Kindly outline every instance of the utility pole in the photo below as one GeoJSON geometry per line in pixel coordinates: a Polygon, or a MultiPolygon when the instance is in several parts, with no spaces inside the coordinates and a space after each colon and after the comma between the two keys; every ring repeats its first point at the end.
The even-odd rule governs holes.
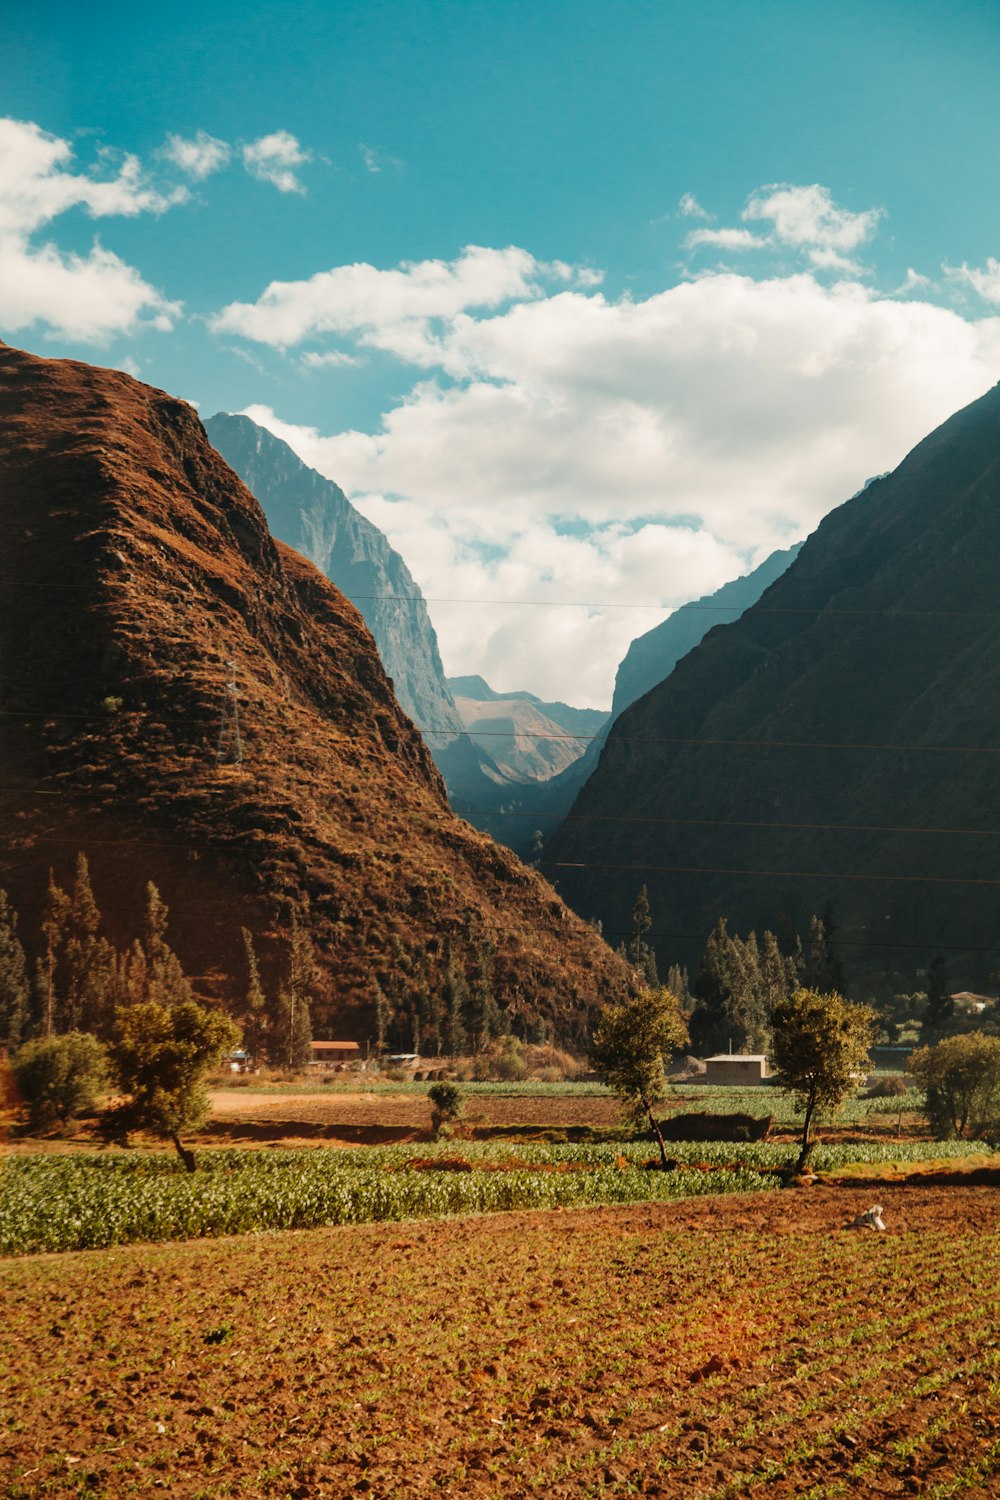
{"type": "Polygon", "coordinates": [[[215,759],[216,765],[230,764],[243,766],[243,747],[239,721],[237,673],[236,663],[233,658],[228,658],[227,665],[229,674],[225,685],[218,740],[215,759]]]}

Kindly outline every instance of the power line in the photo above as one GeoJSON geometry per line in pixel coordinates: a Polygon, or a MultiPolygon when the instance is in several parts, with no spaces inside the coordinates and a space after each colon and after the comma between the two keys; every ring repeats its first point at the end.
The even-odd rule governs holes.
{"type": "MultiPolygon", "coordinates": [[[[1000,619],[999,610],[919,610],[890,607],[882,609],[835,609],[822,604],[813,606],[725,605],[690,601],[676,605],[660,602],[587,601],[449,596],[348,593],[331,579],[326,579],[350,602],[391,602],[421,604],[429,603],[486,606],[581,609],[602,611],[621,610],[670,610],[672,615],[684,611],[734,614],[738,617],[752,610],[755,615],[821,615],[846,618],[965,618],[1000,619]]],[[[38,588],[77,591],[91,590],[97,585],[118,583],[118,574],[84,583],[68,583],[45,580],[0,579],[0,588],[38,588]]]]}
{"type": "Polygon", "coordinates": [[[990,878],[879,874],[852,872],[738,869],[722,867],[671,866],[643,864],[619,864],[600,862],[547,861],[540,858],[537,868],[612,871],[642,873],[703,874],[763,878],[846,880],[858,882],[913,883],[988,886],[1000,886],[1000,879],[990,878]]]}
{"type": "MultiPolygon", "coordinates": [[[[859,947],[909,951],[929,950],[933,952],[1000,953],[1000,946],[990,945],[943,943],[923,939],[912,941],[890,941],[847,938],[843,936],[842,931],[838,928],[833,939],[835,947],[859,947]]],[[[649,931],[643,935],[644,940],[707,942],[711,933],[688,933],[649,931]]],[[[606,938],[634,938],[634,929],[609,929],[602,926],[600,935],[606,938]]]]}
{"type": "MultiPolygon", "coordinates": [[[[618,733],[613,736],[613,743],[632,743],[775,749],[810,749],[910,753],[942,753],[1000,755],[1000,745],[926,745],[911,743],[871,742],[797,741],[686,736],[628,735],[618,733]]],[[[121,710],[113,714],[97,709],[87,713],[64,712],[57,710],[6,710],[0,710],[0,717],[19,719],[33,718],[49,720],[112,722],[116,719],[144,715],[154,717],[157,724],[201,724],[203,719],[193,716],[155,716],[149,709],[121,710]]],[[[414,728],[424,736],[512,739],[516,735],[535,741],[586,743],[608,739],[607,732],[585,735],[566,732],[557,734],[527,731],[502,731],[438,728],[414,724],[414,728]]],[[[345,736],[344,742],[354,743],[354,738],[345,736]]]]}
{"type": "Polygon", "coordinates": [[[482,809],[471,809],[477,816],[488,817],[495,816],[538,820],[544,818],[568,822],[625,823],[642,825],[735,828],[796,831],[875,832],[879,833],[966,836],[1000,838],[1000,830],[910,825],[863,825],[857,824],[679,818],[663,818],[644,816],[543,813],[482,809]]]}

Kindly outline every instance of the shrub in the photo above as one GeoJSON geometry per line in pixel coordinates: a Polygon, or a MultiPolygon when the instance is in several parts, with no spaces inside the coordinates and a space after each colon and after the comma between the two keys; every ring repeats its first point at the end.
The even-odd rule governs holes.
{"type": "Polygon", "coordinates": [[[731,1113],[689,1112],[661,1122],[661,1131],[665,1140],[677,1142],[684,1141],[715,1141],[744,1142],[765,1140],[773,1124],[773,1116],[758,1117],[742,1113],[731,1113]]]}
{"type": "Polygon", "coordinates": [[[89,1033],[70,1032],[66,1034],[29,1041],[14,1055],[10,1065],[16,1089],[28,1109],[29,1127],[38,1128],[59,1119],[64,1125],[83,1112],[93,1109],[98,1103],[107,1083],[107,1054],[101,1043],[89,1033]]]}
{"type": "Polygon", "coordinates": [[[443,1127],[457,1119],[461,1115],[463,1101],[461,1091],[455,1083],[443,1081],[434,1084],[428,1091],[428,1097],[433,1107],[432,1126],[435,1138],[441,1134],[443,1127]]]}
{"type": "Polygon", "coordinates": [[[925,1093],[924,1113],[938,1138],[978,1138],[995,1130],[1000,1119],[1000,1038],[977,1032],[945,1038],[933,1046],[920,1048],[909,1059],[908,1070],[925,1093]]]}
{"type": "Polygon", "coordinates": [[[874,1080],[861,1096],[868,1099],[904,1097],[909,1091],[909,1087],[905,1079],[897,1074],[890,1074],[874,1080]]]}

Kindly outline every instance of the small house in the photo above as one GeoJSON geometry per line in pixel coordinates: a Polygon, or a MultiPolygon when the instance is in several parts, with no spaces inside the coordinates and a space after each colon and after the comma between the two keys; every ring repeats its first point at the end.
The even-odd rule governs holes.
{"type": "Polygon", "coordinates": [[[707,1059],[704,1082],[709,1085],[758,1085],[767,1079],[767,1060],[765,1055],[733,1054],[718,1054],[707,1059]]]}
{"type": "Polygon", "coordinates": [[[357,1060],[361,1055],[359,1043],[351,1041],[313,1041],[311,1045],[312,1057],[312,1066],[327,1068],[357,1060]]]}

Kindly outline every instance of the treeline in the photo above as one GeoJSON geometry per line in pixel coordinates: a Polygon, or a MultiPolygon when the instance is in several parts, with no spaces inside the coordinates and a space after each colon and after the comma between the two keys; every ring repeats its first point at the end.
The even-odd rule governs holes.
{"type": "Polygon", "coordinates": [[[406,1051],[431,1056],[478,1055],[499,1039],[511,1035],[526,1043],[542,1045],[556,1040],[551,1023],[531,1013],[516,994],[502,1000],[496,993],[494,973],[496,950],[491,938],[475,930],[470,919],[457,944],[447,938],[438,954],[430,954],[425,947],[407,951],[396,937],[391,940],[384,964],[374,980],[374,1043],[378,1051],[406,1051]]]}
{"type": "MultiPolygon", "coordinates": [[[[169,1008],[197,999],[193,987],[168,939],[168,910],[154,882],[147,883],[143,930],[122,948],[107,937],[84,852],[77,855],[73,879],[68,889],[60,885],[51,869],[32,962],[23,942],[18,917],[4,891],[0,889],[0,1044],[12,1053],[32,1038],[82,1033],[110,1043],[120,1029],[119,1011],[151,1002],[169,1008]]],[[[245,1048],[255,1060],[295,1068],[311,1060],[311,1012],[318,990],[318,973],[307,929],[293,912],[281,976],[269,995],[265,992],[250,931],[242,929],[247,981],[243,997],[230,1007],[242,1029],[245,1048]]]]}
{"type": "MultiPolygon", "coordinates": [[[[753,931],[745,938],[729,932],[726,919],[721,917],[708,937],[693,984],[686,969],[672,964],[664,982],[688,1016],[691,1047],[698,1054],[734,1049],[738,1052],[767,1053],[772,1046],[771,1019],[776,1007],[802,987],[820,993],[846,994],[846,979],[836,948],[834,915],[828,905],[822,916],[813,915],[804,938],[790,929],[780,937],[766,929],[760,937],[753,931]]],[[[652,989],[660,984],[655,951],[646,939],[652,923],[646,886],[641,887],[632,914],[632,931],[619,950],[652,989]]]]}

